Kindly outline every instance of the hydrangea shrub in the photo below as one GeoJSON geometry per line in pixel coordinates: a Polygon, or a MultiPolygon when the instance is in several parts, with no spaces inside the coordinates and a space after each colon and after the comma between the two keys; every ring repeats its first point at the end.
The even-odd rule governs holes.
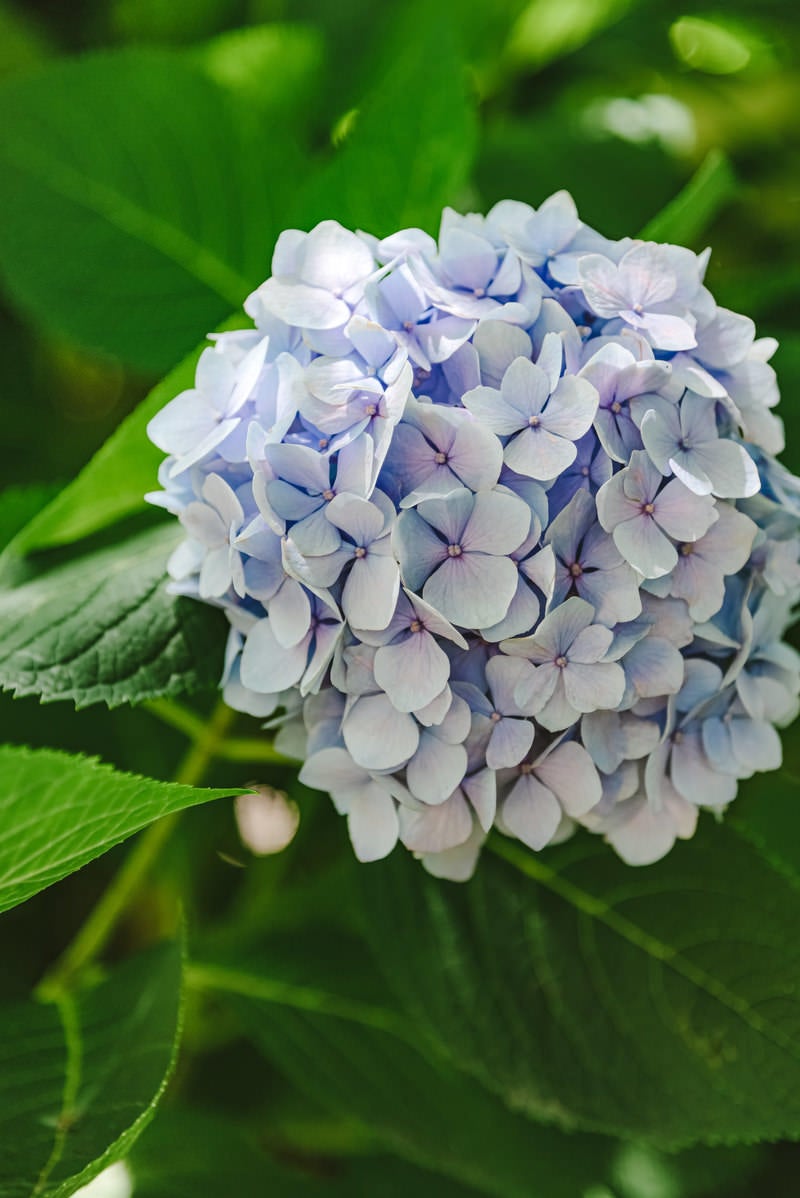
{"type": "Polygon", "coordinates": [[[770,339],[756,339],[753,321],[718,306],[703,282],[709,253],[629,239],[611,242],[581,222],[569,194],[560,192],[539,207],[504,200],[484,216],[444,210],[438,242],[416,228],[379,240],[326,220],[311,231],[286,230],[276,244],[271,276],[245,302],[254,328],[216,335],[200,359],[194,388],[174,398],[149,424],[150,438],[167,454],[153,500],[178,516],[187,536],[168,563],[174,589],[225,609],[230,626],[223,686],[228,705],[279,724],[278,745],[303,761],[302,781],[330,793],[362,861],[385,857],[399,841],[439,877],[468,879],[492,827],[537,851],[583,827],[604,836],[629,864],[650,864],[693,833],[702,807],[719,814],[735,798],[739,780],[780,765],[779,728],[799,710],[800,658],[782,639],[800,583],[800,484],[775,458],[784,446],[770,339]]]}

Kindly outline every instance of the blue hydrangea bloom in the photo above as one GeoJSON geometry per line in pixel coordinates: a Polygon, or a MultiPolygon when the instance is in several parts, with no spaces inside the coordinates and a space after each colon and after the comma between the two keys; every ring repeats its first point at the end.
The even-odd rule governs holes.
{"type": "Polygon", "coordinates": [[[780,764],[779,728],[794,719],[800,706],[800,656],[783,640],[800,587],[800,483],[774,458],[784,445],[770,339],[757,340],[753,321],[718,306],[703,282],[709,254],[634,240],[609,241],[581,222],[571,197],[561,191],[538,207],[503,200],[485,216],[444,211],[438,240],[413,228],[380,240],[325,220],[309,233],[290,229],[277,240],[271,275],[245,302],[252,328],[217,335],[200,357],[194,387],[175,398],[150,422],[149,436],[167,454],[152,501],[178,516],[186,535],[168,563],[172,589],[222,607],[231,624],[222,683],[228,704],[278,726],[278,746],[304,760],[302,781],[330,793],[361,861],[383,858],[400,842],[436,877],[468,879],[492,828],[538,851],[582,827],[605,837],[627,863],[647,864],[693,833],[702,807],[718,814],[736,797],[739,780],[780,764]]]}

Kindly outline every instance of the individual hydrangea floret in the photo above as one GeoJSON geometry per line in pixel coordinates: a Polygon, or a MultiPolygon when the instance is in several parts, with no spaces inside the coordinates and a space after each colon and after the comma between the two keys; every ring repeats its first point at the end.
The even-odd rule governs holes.
{"type": "Polygon", "coordinates": [[[362,861],[384,858],[399,842],[435,876],[464,881],[472,874],[488,834],[515,837],[537,852],[581,829],[605,837],[625,862],[644,866],[694,834],[701,808],[721,813],[736,796],[740,780],[781,763],[779,732],[800,709],[800,656],[783,640],[800,590],[800,483],[773,456],[784,448],[770,338],[757,339],[752,321],[717,305],[704,282],[709,254],[627,238],[614,242],[582,223],[570,195],[560,191],[538,207],[503,200],[485,216],[444,211],[438,240],[415,228],[380,239],[325,221],[309,232],[289,229],[278,238],[270,276],[245,302],[254,327],[217,335],[199,359],[194,387],[174,399],[150,421],[149,436],[166,454],[152,500],[179,518],[185,536],[168,561],[172,589],[223,608],[230,625],[222,686],[230,706],[270,722],[279,749],[303,759],[302,782],[330,793],[362,861]]]}

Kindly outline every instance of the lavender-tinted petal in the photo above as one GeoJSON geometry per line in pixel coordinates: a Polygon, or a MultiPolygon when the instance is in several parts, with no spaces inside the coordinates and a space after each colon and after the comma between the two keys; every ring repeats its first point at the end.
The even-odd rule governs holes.
{"type": "Polygon", "coordinates": [[[463,553],[459,558],[449,557],[428,579],[423,588],[423,598],[438,610],[451,622],[464,628],[478,628],[496,623],[504,617],[516,590],[517,572],[515,564],[509,558],[495,557],[480,553],[463,553]]]}
{"type": "Polygon", "coordinates": [[[356,856],[360,862],[370,862],[385,858],[396,845],[399,833],[399,820],[394,799],[376,785],[354,794],[347,815],[349,836],[356,856]]]}
{"type": "Polygon", "coordinates": [[[535,479],[547,480],[555,478],[570,466],[577,456],[577,450],[573,442],[549,431],[543,424],[533,427],[526,427],[509,441],[504,452],[504,459],[509,467],[519,473],[535,479]]]}
{"type": "Polygon", "coordinates": [[[527,535],[530,525],[530,508],[515,495],[498,490],[491,492],[483,492],[476,495],[471,513],[462,532],[460,543],[465,552],[474,553],[508,554],[517,549],[527,535]]]}
{"type": "Polygon", "coordinates": [[[564,811],[572,818],[578,818],[593,808],[602,798],[602,787],[595,765],[586,749],[573,741],[559,745],[535,765],[535,772],[537,777],[558,799],[564,811]]]}
{"type": "Polygon", "coordinates": [[[307,664],[308,646],[306,640],[288,648],[281,646],[273,633],[269,620],[263,619],[258,621],[246,637],[241,660],[241,682],[250,689],[259,693],[274,693],[289,689],[300,681],[307,664]]]}
{"type": "Polygon", "coordinates": [[[423,731],[417,751],[406,766],[406,779],[408,787],[414,797],[425,803],[435,805],[446,801],[461,783],[467,770],[467,753],[462,744],[450,745],[423,731]]]}
{"type": "Polygon", "coordinates": [[[398,710],[411,712],[426,706],[440,694],[448,681],[450,669],[449,659],[431,634],[423,629],[392,645],[386,645],[377,650],[374,661],[375,681],[386,693],[398,710]]]}
{"type": "Polygon", "coordinates": [[[562,809],[554,794],[529,773],[520,777],[505,800],[502,807],[502,821],[504,829],[535,851],[539,851],[551,841],[561,823],[562,809]]]}
{"type": "Polygon", "coordinates": [[[387,626],[394,612],[400,585],[399,568],[393,558],[368,551],[365,557],[355,559],[346,580],[342,596],[342,608],[351,626],[379,630],[387,626]]]}
{"type": "Polygon", "coordinates": [[[618,524],[613,529],[613,540],[624,559],[646,578],[658,578],[669,573],[674,567],[677,561],[677,551],[650,515],[642,514],[618,524]]]}
{"type": "Polygon", "coordinates": [[[471,835],[473,827],[473,818],[466,800],[461,791],[457,789],[445,802],[434,806],[426,806],[417,811],[400,807],[400,839],[407,848],[418,853],[440,853],[463,844],[471,835]]]}
{"type": "Polygon", "coordinates": [[[393,770],[399,768],[416,752],[419,742],[419,728],[411,715],[397,711],[387,696],[382,694],[364,696],[358,699],[343,720],[342,731],[346,746],[356,763],[369,770],[393,770]]]}
{"type": "Polygon", "coordinates": [[[495,724],[486,751],[486,762],[490,769],[496,770],[517,765],[526,755],[534,741],[534,726],[530,720],[510,717],[504,717],[495,724]]]}
{"type": "Polygon", "coordinates": [[[586,712],[602,709],[616,708],[621,701],[625,690],[625,673],[618,664],[609,662],[587,665],[571,662],[563,672],[564,691],[568,704],[578,712],[586,712]]]}

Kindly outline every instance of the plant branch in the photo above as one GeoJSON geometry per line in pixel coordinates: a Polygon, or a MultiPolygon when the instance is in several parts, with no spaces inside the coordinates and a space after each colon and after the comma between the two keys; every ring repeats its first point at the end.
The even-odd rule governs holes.
{"type": "MultiPolygon", "coordinates": [[[[40,997],[52,999],[64,993],[77,975],[103,951],[119,920],[137,893],[179,820],[179,813],[173,813],[152,824],[140,837],[121,868],[77,932],[73,940],[40,984],[37,991],[40,997]]],[[[212,759],[218,755],[219,745],[236,714],[220,700],[207,724],[200,724],[200,732],[187,751],[176,772],[174,781],[183,785],[194,786],[200,783],[212,759]]]]}

